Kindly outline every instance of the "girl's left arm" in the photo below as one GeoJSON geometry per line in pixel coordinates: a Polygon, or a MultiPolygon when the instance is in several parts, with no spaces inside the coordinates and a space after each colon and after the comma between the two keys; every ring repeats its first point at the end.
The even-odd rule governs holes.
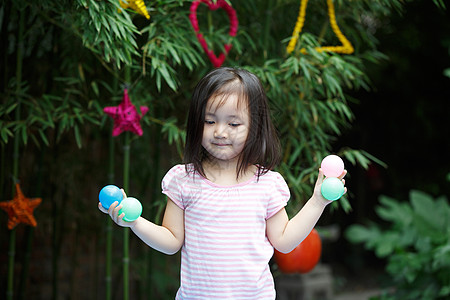
{"type": "MultiPolygon", "coordinates": [[[[266,226],[267,236],[274,248],[283,253],[288,253],[292,250],[305,239],[314,227],[322,214],[325,208],[331,201],[325,199],[321,194],[321,187],[324,175],[321,169],[319,169],[319,174],[315,186],[313,195],[296,215],[290,220],[284,208],[266,221],[266,226]]],[[[345,169],[339,178],[345,183],[343,178],[347,172],[345,169]]]]}

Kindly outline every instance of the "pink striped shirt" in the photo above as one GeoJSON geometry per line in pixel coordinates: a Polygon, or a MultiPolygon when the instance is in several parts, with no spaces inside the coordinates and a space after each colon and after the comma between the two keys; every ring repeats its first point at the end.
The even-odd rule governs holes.
{"type": "Polygon", "coordinates": [[[175,299],[271,299],[275,299],[275,292],[273,280],[268,263],[273,254],[273,248],[266,236],[266,220],[271,217],[287,204],[290,194],[287,184],[279,173],[270,171],[257,180],[256,176],[246,182],[232,186],[219,186],[195,173],[186,173],[185,165],[175,165],[164,177],[162,183],[163,192],[178,206],[185,211],[185,240],[182,248],[181,271],[181,284],[175,299]]]}

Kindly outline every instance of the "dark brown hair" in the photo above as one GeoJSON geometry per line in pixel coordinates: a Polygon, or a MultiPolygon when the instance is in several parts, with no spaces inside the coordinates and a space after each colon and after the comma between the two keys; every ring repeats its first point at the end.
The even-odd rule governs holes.
{"type": "Polygon", "coordinates": [[[280,143],[274,127],[271,120],[267,97],[259,79],[253,74],[245,70],[226,67],[221,67],[213,70],[200,80],[193,93],[188,116],[187,127],[186,142],[184,154],[184,161],[187,171],[196,171],[200,174],[205,177],[202,162],[209,157],[202,145],[202,140],[205,118],[205,111],[208,100],[212,97],[222,96],[224,100],[227,96],[235,94],[242,103],[247,105],[250,117],[250,126],[248,136],[237,166],[237,178],[251,165],[256,165],[258,169],[257,177],[273,169],[280,162],[280,143]],[[193,170],[189,168],[189,164],[193,164],[193,170]]]}

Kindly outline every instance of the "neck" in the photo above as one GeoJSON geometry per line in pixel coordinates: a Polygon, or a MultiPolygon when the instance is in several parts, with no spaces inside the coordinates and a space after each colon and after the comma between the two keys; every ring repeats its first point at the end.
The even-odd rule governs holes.
{"type": "Polygon", "coordinates": [[[233,185],[241,183],[249,180],[253,177],[256,172],[256,166],[249,166],[241,173],[239,177],[237,175],[237,162],[227,161],[216,161],[207,161],[203,163],[203,168],[205,172],[206,178],[212,182],[221,185],[233,185]]]}

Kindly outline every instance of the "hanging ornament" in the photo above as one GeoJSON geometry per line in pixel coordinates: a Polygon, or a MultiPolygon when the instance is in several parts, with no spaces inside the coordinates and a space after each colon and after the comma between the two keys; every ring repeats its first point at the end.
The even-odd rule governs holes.
{"type": "Polygon", "coordinates": [[[192,26],[196,34],[198,40],[214,67],[219,67],[222,65],[232,46],[230,43],[223,45],[224,51],[217,57],[214,53],[208,46],[204,38],[202,33],[200,32],[197,17],[197,9],[201,2],[202,3],[206,4],[210,10],[214,11],[220,8],[225,10],[229,18],[230,24],[229,36],[232,37],[236,36],[238,25],[238,21],[236,13],[234,9],[224,0],[217,0],[215,4],[210,0],[194,0],[191,5],[189,18],[192,26]]]}
{"type": "Polygon", "coordinates": [[[28,198],[24,196],[20,188],[20,186],[17,182],[16,187],[16,194],[12,200],[4,202],[0,202],[0,208],[4,210],[8,215],[8,221],[7,226],[10,231],[17,225],[21,223],[27,224],[31,226],[36,227],[37,223],[33,215],[33,210],[41,203],[42,199],[40,198],[28,198]]]}
{"type": "Polygon", "coordinates": [[[144,16],[148,19],[150,19],[150,15],[149,15],[144,1],[142,0],[119,0],[120,6],[125,9],[130,8],[134,10],[140,14],[144,16]]]}
{"type": "Polygon", "coordinates": [[[114,122],[112,133],[112,136],[117,136],[125,131],[130,131],[142,137],[143,131],[140,124],[141,118],[146,114],[148,110],[148,106],[141,106],[140,109],[142,115],[139,114],[135,106],[131,102],[128,95],[128,91],[129,90],[125,89],[123,99],[121,103],[117,106],[105,107],[104,110],[105,113],[113,118],[114,122]]]}
{"type": "MultiPolygon", "coordinates": [[[[324,52],[322,51],[349,54],[354,53],[354,49],[352,45],[349,41],[344,35],[339,28],[336,21],[334,5],[332,0],[327,0],[328,14],[330,22],[331,27],[333,31],[341,43],[341,46],[330,46],[316,47],[315,50],[319,52],[324,52]]],[[[303,27],[305,19],[306,11],[308,0],[301,0],[300,8],[299,13],[295,27],[290,41],[287,47],[287,52],[290,53],[294,50],[300,33],[303,27]]],[[[303,47],[300,51],[303,53],[306,53],[306,51],[303,47]]]]}

